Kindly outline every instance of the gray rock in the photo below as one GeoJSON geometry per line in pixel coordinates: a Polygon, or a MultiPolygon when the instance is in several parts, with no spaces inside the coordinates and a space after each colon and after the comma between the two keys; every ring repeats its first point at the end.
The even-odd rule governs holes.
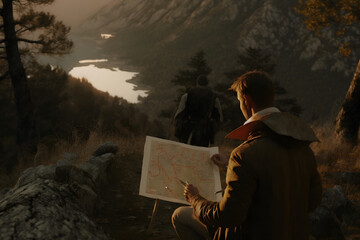
{"type": "Polygon", "coordinates": [[[319,206],[311,215],[310,213],[309,221],[310,231],[311,235],[317,238],[324,239],[330,238],[339,239],[339,240],[344,239],[340,226],[341,224],[339,220],[333,212],[328,208],[324,206],[319,206]]]}
{"type": "Polygon", "coordinates": [[[349,201],[344,194],[340,186],[335,186],[335,187],[324,190],[321,205],[311,214],[309,218],[311,235],[317,238],[322,239],[354,239],[353,236],[360,236],[360,204],[349,201]]]}
{"type": "Polygon", "coordinates": [[[341,186],[337,185],[335,187],[327,189],[323,192],[321,206],[325,206],[326,207],[336,214],[336,215],[340,220],[343,213],[345,206],[346,205],[348,201],[342,190],[341,186]]]}
{"type": "Polygon", "coordinates": [[[11,195],[8,193],[5,198],[0,201],[0,238],[3,239],[108,239],[102,230],[95,225],[88,217],[77,203],[76,198],[69,187],[65,187],[53,180],[48,180],[38,179],[30,184],[13,190],[11,195]]]}
{"type": "Polygon", "coordinates": [[[57,166],[61,166],[75,164],[77,160],[78,157],[77,154],[69,153],[64,153],[63,158],[59,160],[56,164],[57,166]]]}
{"type": "Polygon", "coordinates": [[[97,193],[102,185],[107,181],[107,171],[110,164],[114,157],[114,153],[106,153],[97,157],[93,157],[85,162],[76,164],[76,157],[70,154],[66,154],[64,158],[55,165],[47,166],[42,165],[25,170],[22,174],[14,188],[0,193],[0,239],[81,239],[108,239],[106,235],[88,216],[92,216],[98,205],[99,197],[97,193]]]}
{"type": "Polygon", "coordinates": [[[107,142],[100,144],[93,153],[92,155],[96,157],[96,156],[100,156],[107,153],[111,153],[116,154],[118,150],[118,146],[114,143],[110,142],[107,142]]]}
{"type": "Polygon", "coordinates": [[[85,172],[87,172],[93,181],[98,186],[102,184],[106,181],[108,168],[111,162],[114,158],[114,154],[110,153],[108,153],[102,155],[98,157],[93,157],[91,158],[87,161],[78,165],[77,166],[85,172]]]}
{"type": "Polygon", "coordinates": [[[29,183],[30,183],[38,178],[47,179],[54,179],[55,173],[55,166],[53,165],[48,166],[40,165],[39,166],[33,167],[27,169],[22,173],[15,186],[16,187],[20,187],[29,183]]]}
{"type": "MultiPolygon", "coordinates": [[[[71,165],[63,165],[61,166],[57,166],[55,172],[55,180],[62,183],[67,184],[71,184],[75,183],[81,185],[86,185],[93,189],[95,189],[95,185],[96,185],[91,174],[91,172],[85,170],[77,166],[71,165]]],[[[106,172],[103,173],[106,174],[106,172]]]]}
{"type": "Polygon", "coordinates": [[[92,216],[97,207],[96,204],[98,197],[97,195],[89,186],[85,185],[81,185],[74,183],[70,186],[72,190],[76,195],[77,203],[85,210],[88,215],[92,216]]]}

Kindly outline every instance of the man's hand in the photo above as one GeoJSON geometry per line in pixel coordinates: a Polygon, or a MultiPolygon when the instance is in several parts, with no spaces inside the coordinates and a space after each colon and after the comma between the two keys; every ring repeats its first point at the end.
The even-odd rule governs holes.
{"type": "Polygon", "coordinates": [[[221,168],[225,168],[228,164],[228,159],[224,154],[218,153],[220,154],[214,154],[211,158],[211,159],[215,164],[221,168]]]}
{"type": "Polygon", "coordinates": [[[184,192],[185,200],[190,203],[191,203],[191,199],[194,197],[199,195],[199,191],[198,188],[197,188],[191,184],[187,183],[185,187],[184,188],[184,192]]]}

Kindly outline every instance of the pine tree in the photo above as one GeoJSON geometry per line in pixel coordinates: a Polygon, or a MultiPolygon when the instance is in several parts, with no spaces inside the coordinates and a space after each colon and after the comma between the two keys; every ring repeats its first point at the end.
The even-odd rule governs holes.
{"type": "Polygon", "coordinates": [[[27,56],[38,53],[47,54],[64,54],[70,51],[72,47],[72,42],[66,38],[71,28],[65,26],[62,22],[56,21],[54,16],[48,13],[34,11],[34,8],[39,5],[51,4],[54,0],[1,0],[0,14],[1,18],[0,25],[0,65],[3,66],[0,70],[0,81],[10,77],[12,82],[18,118],[18,127],[17,140],[23,157],[28,153],[33,154],[36,152],[37,138],[36,128],[30,94],[27,82],[27,75],[23,63],[23,59],[27,56]]]}
{"type": "MultiPolygon", "coordinates": [[[[224,118],[230,118],[231,125],[230,129],[236,127],[236,125],[232,125],[234,121],[236,123],[239,118],[238,114],[235,118],[231,115],[227,116],[227,112],[234,112],[236,108],[239,108],[238,103],[230,92],[226,91],[233,81],[238,77],[249,71],[257,70],[265,72],[270,75],[274,74],[276,66],[269,54],[265,54],[261,49],[248,47],[245,51],[245,53],[238,55],[237,64],[238,62],[238,68],[230,72],[225,73],[229,80],[229,82],[222,84],[218,85],[217,89],[224,93],[220,95],[222,104],[224,105],[224,118]]],[[[296,115],[300,115],[302,113],[302,109],[297,102],[296,98],[289,98],[287,95],[287,91],[275,80],[275,90],[277,98],[276,97],[275,105],[282,111],[290,112],[296,115]]]]}
{"type": "Polygon", "coordinates": [[[195,54],[190,60],[187,64],[188,68],[184,70],[180,70],[174,77],[172,80],[173,83],[180,86],[185,87],[185,91],[196,85],[196,79],[201,75],[208,76],[211,72],[212,70],[208,65],[205,58],[205,53],[201,50],[195,54]]]}

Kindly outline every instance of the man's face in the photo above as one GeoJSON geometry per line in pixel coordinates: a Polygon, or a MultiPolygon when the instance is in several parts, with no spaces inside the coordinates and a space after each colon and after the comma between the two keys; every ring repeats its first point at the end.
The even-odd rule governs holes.
{"type": "Polygon", "coordinates": [[[247,102],[245,98],[247,97],[243,95],[239,92],[237,92],[237,97],[240,103],[240,108],[246,120],[250,118],[252,114],[251,109],[249,107],[247,102]]]}

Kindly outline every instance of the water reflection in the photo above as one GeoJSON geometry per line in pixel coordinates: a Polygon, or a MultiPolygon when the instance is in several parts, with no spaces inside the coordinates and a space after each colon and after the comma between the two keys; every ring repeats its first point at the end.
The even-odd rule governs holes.
{"type": "Polygon", "coordinates": [[[102,34],[100,35],[102,39],[108,39],[112,37],[114,37],[114,35],[110,34],[102,34]]]}
{"type": "Polygon", "coordinates": [[[78,62],[82,64],[87,63],[97,63],[104,62],[108,62],[108,59],[89,59],[87,60],[81,60],[78,62]]]}
{"type": "Polygon", "coordinates": [[[108,93],[113,96],[123,97],[125,99],[129,102],[134,103],[138,103],[138,96],[146,97],[146,91],[140,90],[134,90],[135,85],[126,81],[134,77],[138,73],[122,71],[118,68],[107,69],[105,68],[99,68],[92,64],[87,66],[75,67],[68,73],[77,78],[85,78],[96,88],[100,90],[108,93]]]}

